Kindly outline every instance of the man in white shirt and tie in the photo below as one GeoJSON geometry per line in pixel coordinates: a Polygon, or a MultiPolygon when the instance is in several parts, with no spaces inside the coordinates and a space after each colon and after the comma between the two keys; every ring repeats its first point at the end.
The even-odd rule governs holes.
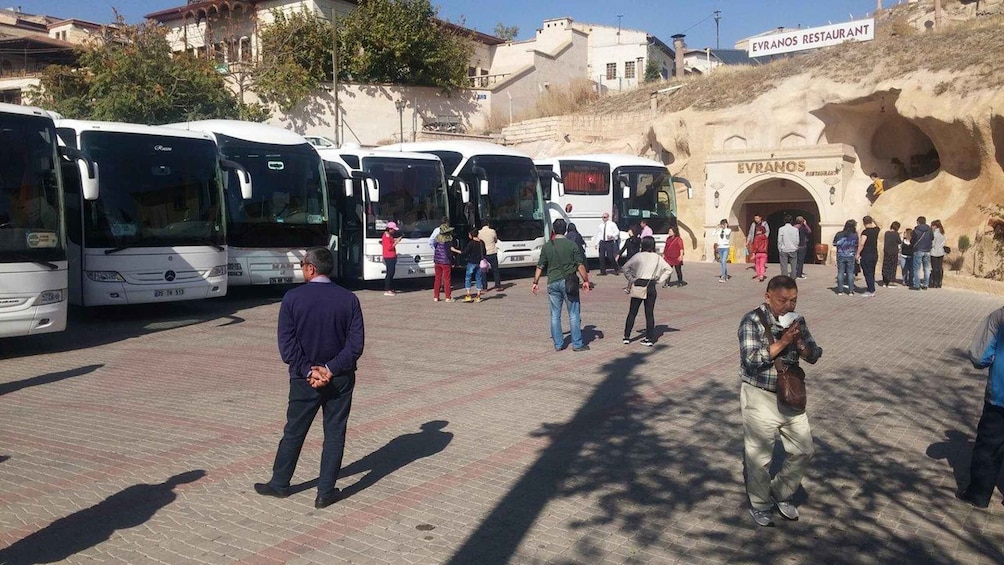
{"type": "Polygon", "coordinates": [[[616,260],[619,248],[620,231],[615,222],[611,221],[609,213],[603,213],[601,222],[593,239],[594,248],[598,248],[600,276],[606,275],[606,265],[609,264],[616,274],[619,274],[620,270],[616,260]]]}

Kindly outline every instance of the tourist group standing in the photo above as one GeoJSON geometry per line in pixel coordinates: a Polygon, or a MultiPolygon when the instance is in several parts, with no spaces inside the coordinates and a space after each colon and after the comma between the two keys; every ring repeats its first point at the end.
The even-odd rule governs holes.
{"type": "MultiPolygon", "coordinates": [[[[892,223],[881,239],[883,244],[881,267],[882,286],[888,288],[895,287],[897,265],[902,273],[902,284],[916,291],[942,287],[944,258],[950,250],[946,245],[945,231],[941,220],[934,220],[929,226],[925,217],[919,216],[913,228],[907,228],[900,234],[901,223],[897,221],[892,223]]],[[[865,280],[865,292],[860,296],[873,298],[876,287],[875,271],[879,261],[878,242],[881,229],[872,216],[864,216],[863,221],[864,226],[859,234],[856,220],[849,220],[833,239],[837,260],[836,293],[846,295],[853,295],[855,270],[859,269],[865,280]]]]}

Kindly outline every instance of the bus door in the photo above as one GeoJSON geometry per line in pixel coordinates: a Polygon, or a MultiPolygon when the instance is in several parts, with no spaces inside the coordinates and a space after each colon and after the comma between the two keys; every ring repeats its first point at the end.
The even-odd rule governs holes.
{"type": "Polygon", "coordinates": [[[346,279],[362,279],[363,229],[363,219],[362,186],[359,180],[350,179],[347,172],[329,162],[325,163],[327,185],[329,190],[329,230],[335,241],[335,276],[346,279]]]}

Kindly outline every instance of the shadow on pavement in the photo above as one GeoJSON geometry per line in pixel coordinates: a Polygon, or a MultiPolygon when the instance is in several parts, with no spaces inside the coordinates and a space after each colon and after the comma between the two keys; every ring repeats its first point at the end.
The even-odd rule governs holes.
{"type": "Polygon", "coordinates": [[[873,564],[898,563],[952,563],[960,545],[995,563],[1004,563],[1004,551],[994,530],[978,527],[967,505],[954,499],[954,486],[964,473],[969,440],[928,415],[943,414],[976,424],[983,382],[977,378],[952,394],[931,394],[949,371],[959,372],[960,362],[948,350],[923,371],[860,367],[835,374],[810,370],[810,418],[815,430],[816,453],[806,485],[795,497],[807,519],[796,522],[781,521],[776,528],[759,528],[752,523],[742,481],[742,430],[735,376],[714,374],[697,376],[696,384],[670,384],[654,394],[644,375],[666,368],[648,365],[645,353],[634,353],[608,362],[600,368],[605,376],[567,423],[545,425],[541,431],[552,441],[449,559],[449,563],[497,564],[528,561],[535,548],[520,547],[539,519],[554,527],[554,515],[572,504],[590,504],[590,511],[571,514],[558,525],[574,538],[558,563],[596,563],[624,556],[610,552],[595,535],[613,526],[631,539],[631,551],[676,556],[689,562],[873,564]],[[934,442],[927,452],[903,436],[934,442]],[[940,469],[929,457],[947,460],[951,469],[940,469]]]}
{"type": "Polygon", "coordinates": [[[103,364],[95,364],[81,367],[74,369],[47,374],[11,382],[0,383],[0,396],[2,396],[26,388],[54,383],[67,379],[84,375],[91,373],[104,366],[103,364]]]}
{"type": "MultiPolygon", "coordinates": [[[[366,475],[350,486],[341,488],[341,498],[347,498],[373,485],[383,478],[390,475],[414,461],[437,454],[445,449],[454,437],[453,433],[441,431],[448,425],[448,421],[436,420],[421,425],[422,432],[406,434],[393,439],[386,445],[341,469],[339,476],[339,482],[350,476],[369,471],[366,475]]],[[[289,494],[296,494],[316,487],[319,479],[313,479],[290,487],[289,494]]]]}
{"type": "Polygon", "coordinates": [[[31,355],[81,350],[162,331],[194,325],[219,319],[218,328],[242,323],[244,319],[236,315],[238,311],[281,301],[283,294],[293,286],[239,287],[228,290],[227,296],[213,299],[91,308],[71,307],[65,332],[0,339],[0,359],[23,357],[31,355]]]}
{"type": "Polygon", "coordinates": [[[402,435],[392,440],[384,446],[342,469],[339,478],[343,478],[365,472],[368,472],[355,483],[342,490],[342,496],[347,498],[373,485],[383,478],[420,459],[432,456],[445,450],[455,435],[442,429],[449,425],[447,421],[436,420],[421,425],[421,432],[402,435]]]}
{"type": "Polygon", "coordinates": [[[0,562],[7,564],[51,563],[65,559],[108,540],[116,531],[131,528],[143,524],[176,499],[175,486],[200,480],[206,473],[202,470],[193,470],[173,476],[163,483],[133,485],[95,505],[54,521],[46,527],[16,542],[7,548],[0,551],[0,562]]]}

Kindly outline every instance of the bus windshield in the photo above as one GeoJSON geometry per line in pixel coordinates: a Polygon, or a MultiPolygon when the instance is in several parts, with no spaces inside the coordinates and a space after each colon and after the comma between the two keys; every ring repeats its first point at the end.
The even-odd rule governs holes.
{"type": "Polygon", "coordinates": [[[471,185],[471,202],[477,202],[477,211],[481,219],[488,219],[492,221],[501,241],[528,241],[544,236],[543,210],[539,180],[533,161],[526,157],[481,155],[469,160],[459,176],[471,185]],[[488,195],[480,195],[479,179],[488,179],[488,195]]]}
{"type": "Polygon", "coordinates": [[[671,176],[666,169],[655,167],[650,168],[640,167],[622,167],[614,170],[614,199],[619,215],[618,224],[622,231],[636,225],[641,220],[645,220],[654,233],[665,234],[675,221],[676,211],[676,198],[671,176]],[[622,182],[629,186],[629,198],[623,198],[622,182]]]}
{"type": "Polygon", "coordinates": [[[65,259],[62,234],[63,229],[56,154],[55,131],[51,121],[41,117],[4,114],[0,116],[0,260],[9,261],[37,260],[46,261],[65,259]]]}
{"type": "Polygon", "coordinates": [[[81,148],[98,164],[101,186],[99,200],[84,202],[84,232],[87,246],[112,248],[187,245],[221,245],[225,243],[217,152],[215,144],[209,140],[157,135],[96,131],[86,131],[81,134],[81,148]]]}
{"type": "Polygon", "coordinates": [[[367,237],[380,237],[389,221],[395,221],[402,236],[408,238],[428,238],[447,214],[447,198],[442,170],[438,161],[430,160],[377,157],[364,157],[363,169],[378,181],[380,192],[379,202],[369,202],[367,210],[367,237]]]}
{"type": "Polygon", "coordinates": [[[326,218],[327,199],[322,161],[310,144],[292,146],[250,142],[218,135],[221,153],[227,158],[240,164],[249,171],[253,186],[253,197],[249,200],[242,200],[235,171],[229,172],[227,180],[229,243],[238,247],[307,247],[328,245],[326,218]]]}

